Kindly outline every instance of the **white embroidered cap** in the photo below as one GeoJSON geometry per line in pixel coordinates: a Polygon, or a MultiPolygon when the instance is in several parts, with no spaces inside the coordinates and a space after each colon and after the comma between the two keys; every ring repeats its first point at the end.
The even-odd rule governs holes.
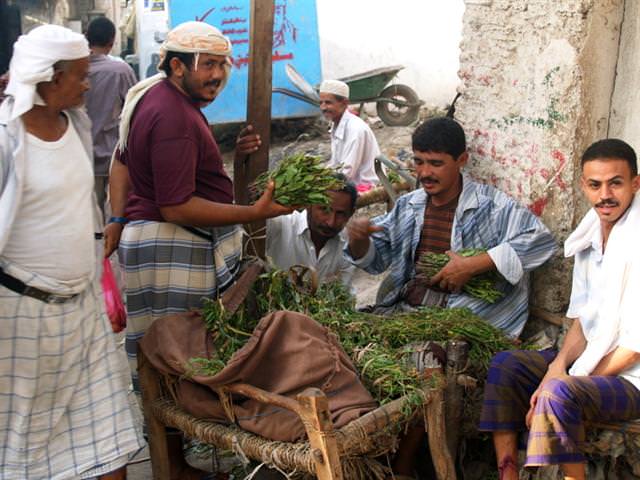
{"type": "Polygon", "coordinates": [[[319,93],[327,93],[346,98],[349,99],[349,87],[346,83],[339,80],[324,80],[320,86],[319,93]]]}

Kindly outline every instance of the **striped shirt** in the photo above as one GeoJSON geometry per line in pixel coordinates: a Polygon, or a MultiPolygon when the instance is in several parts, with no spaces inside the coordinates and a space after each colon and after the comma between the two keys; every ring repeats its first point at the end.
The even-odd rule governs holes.
{"type": "MultiPolygon", "coordinates": [[[[451,232],[456,209],[459,199],[459,195],[447,204],[436,206],[428,199],[425,211],[421,236],[415,257],[416,264],[422,255],[428,252],[440,254],[450,250],[451,240],[451,232]]],[[[415,281],[408,283],[404,298],[411,306],[424,305],[441,305],[446,304],[448,292],[442,289],[437,285],[428,285],[427,278],[417,277],[415,281]],[[438,295],[429,295],[428,303],[425,303],[425,295],[428,289],[432,291],[438,295]]]]}
{"type": "MultiPolygon", "coordinates": [[[[485,248],[503,279],[497,286],[505,294],[500,301],[491,304],[463,293],[449,295],[447,307],[466,307],[509,335],[516,337],[521,333],[528,316],[529,272],[543,264],[555,253],[557,246],[552,234],[541,221],[526,208],[504,193],[490,186],[477,183],[463,175],[463,187],[456,210],[451,233],[451,250],[458,251],[467,248],[485,248]]],[[[374,233],[367,254],[358,260],[353,259],[346,247],[345,254],[352,263],[372,274],[379,274],[390,268],[390,274],[395,288],[384,298],[383,305],[391,305],[400,300],[401,290],[405,283],[415,276],[415,256],[423,226],[427,195],[422,188],[401,196],[390,213],[373,219],[373,224],[383,227],[383,231],[374,233]]]]}
{"type": "Polygon", "coordinates": [[[456,209],[459,199],[457,196],[453,201],[441,206],[436,206],[430,201],[427,202],[423,221],[423,225],[420,242],[418,246],[416,258],[427,252],[444,253],[450,249],[451,239],[451,232],[456,209]]]}

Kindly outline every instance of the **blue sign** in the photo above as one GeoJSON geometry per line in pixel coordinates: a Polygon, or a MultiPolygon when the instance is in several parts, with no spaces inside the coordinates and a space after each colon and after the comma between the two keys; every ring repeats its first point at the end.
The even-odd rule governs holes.
{"type": "MultiPolygon", "coordinates": [[[[250,20],[250,0],[175,0],[170,2],[169,15],[171,28],[185,21],[204,21],[220,29],[231,41],[233,48],[232,60],[233,66],[229,82],[218,98],[203,111],[210,123],[230,123],[246,121],[247,106],[250,20]]],[[[312,86],[321,82],[321,67],[317,21],[316,0],[275,0],[275,9],[272,62],[273,86],[298,91],[286,75],[285,67],[289,62],[312,86]]],[[[272,118],[304,117],[318,115],[320,109],[305,102],[280,93],[272,93],[272,118]]]]}

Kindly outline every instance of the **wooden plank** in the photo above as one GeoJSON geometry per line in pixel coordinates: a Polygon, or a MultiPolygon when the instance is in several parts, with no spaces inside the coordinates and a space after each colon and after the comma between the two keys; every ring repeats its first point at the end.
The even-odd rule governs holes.
{"type": "Polygon", "coordinates": [[[328,399],[321,390],[316,388],[309,388],[297,396],[300,406],[300,415],[307,432],[316,468],[316,475],[319,480],[344,480],[335,433],[328,406],[328,399]]]}
{"type": "MultiPolygon", "coordinates": [[[[253,126],[255,132],[261,136],[262,144],[258,151],[246,157],[236,157],[234,164],[234,186],[236,202],[240,204],[249,204],[248,186],[252,183],[259,174],[268,170],[271,123],[272,68],[273,27],[274,23],[274,0],[251,0],[250,13],[250,36],[248,82],[247,123],[253,126]]],[[[247,249],[247,253],[265,258],[265,241],[256,237],[265,235],[265,221],[251,223],[245,227],[253,241],[249,242],[247,249]]]]}
{"type": "Polygon", "coordinates": [[[439,385],[434,387],[433,394],[430,398],[429,402],[424,404],[424,420],[429,444],[429,448],[432,458],[437,480],[456,480],[456,473],[453,459],[448,446],[445,413],[444,389],[445,382],[442,368],[426,368],[424,374],[426,378],[436,379],[439,385]]]}
{"type": "Polygon", "coordinates": [[[447,360],[445,368],[446,383],[445,392],[445,411],[447,438],[447,443],[451,457],[455,461],[457,454],[460,433],[462,421],[463,403],[463,387],[459,384],[457,380],[459,373],[463,371],[467,363],[469,346],[466,342],[453,340],[448,342],[446,346],[447,360]]]}
{"type": "Polygon", "coordinates": [[[640,434],[640,420],[628,420],[630,421],[618,422],[587,422],[586,424],[587,428],[594,428],[613,431],[630,433],[635,434],[640,434]]]}
{"type": "Polygon", "coordinates": [[[137,350],[139,380],[142,397],[143,411],[148,433],[148,440],[153,476],[153,480],[170,480],[171,474],[169,455],[169,451],[165,426],[159,421],[155,415],[152,407],[154,402],[161,396],[160,384],[158,375],[146,358],[139,344],[137,350]]]}
{"type": "Polygon", "coordinates": [[[284,408],[299,415],[300,407],[298,402],[290,398],[278,394],[272,393],[251,385],[243,383],[234,383],[223,387],[227,392],[239,394],[258,401],[261,403],[269,405],[273,405],[284,408]]]}
{"type": "Polygon", "coordinates": [[[555,325],[562,326],[567,319],[565,316],[551,312],[540,307],[534,305],[530,305],[529,308],[530,316],[535,317],[555,325]]]}

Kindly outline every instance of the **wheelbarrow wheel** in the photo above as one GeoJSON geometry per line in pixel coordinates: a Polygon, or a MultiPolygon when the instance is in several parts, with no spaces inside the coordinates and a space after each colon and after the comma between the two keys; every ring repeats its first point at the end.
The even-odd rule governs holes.
{"type": "Polygon", "coordinates": [[[405,126],[409,125],[417,119],[419,111],[420,102],[418,96],[412,88],[402,84],[395,84],[389,86],[382,91],[380,95],[384,99],[391,99],[378,101],[376,105],[378,115],[383,122],[390,126],[405,126]],[[396,104],[394,101],[401,102],[396,104]]]}

